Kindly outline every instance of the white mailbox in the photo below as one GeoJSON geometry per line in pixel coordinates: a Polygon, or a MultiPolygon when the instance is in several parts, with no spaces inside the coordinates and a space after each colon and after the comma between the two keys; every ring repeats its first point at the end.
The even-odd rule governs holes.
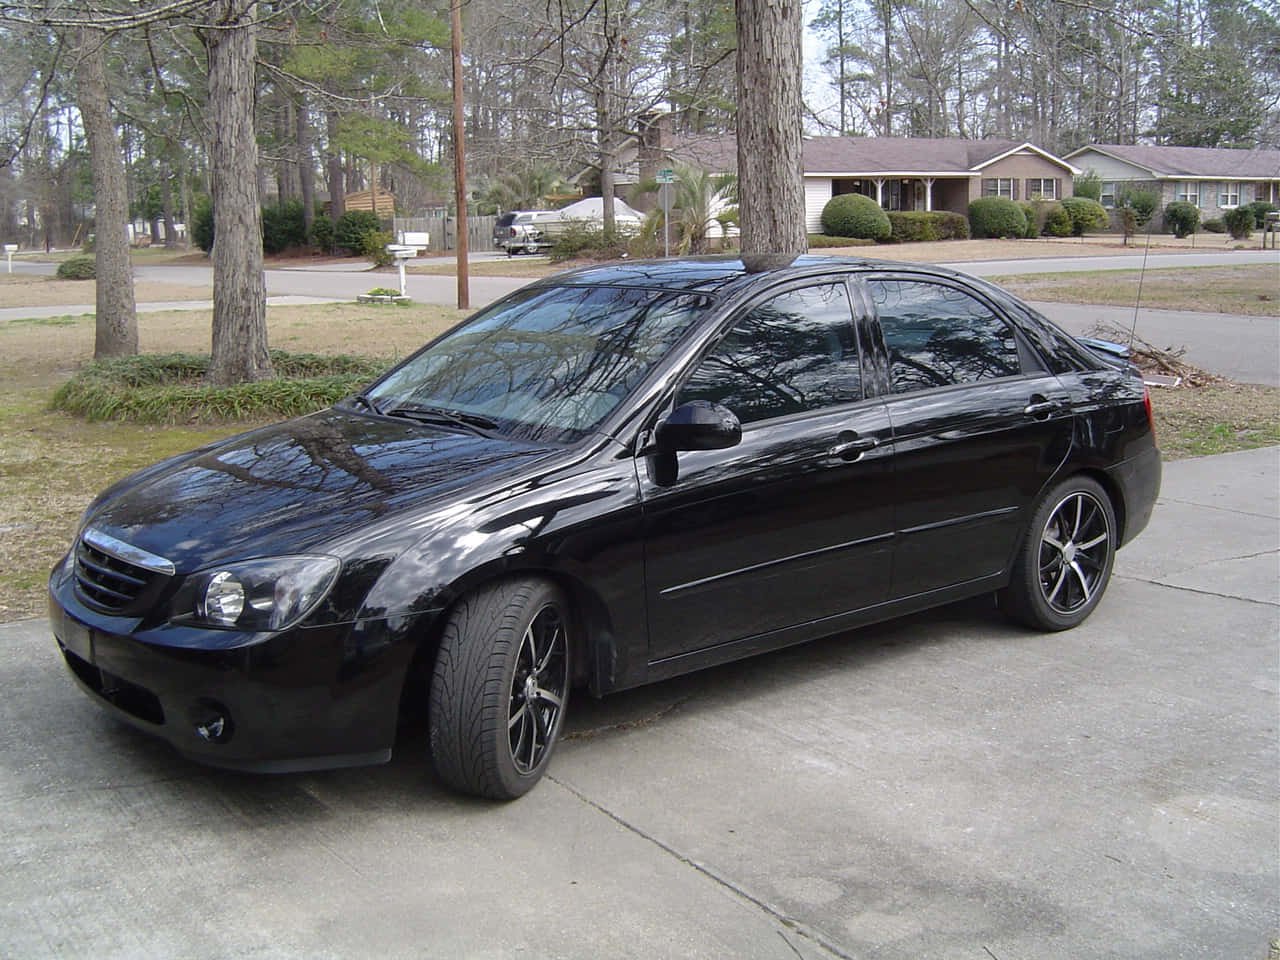
{"type": "Polygon", "coordinates": [[[423,248],[418,246],[394,243],[386,245],[385,249],[396,259],[399,272],[399,287],[401,296],[406,296],[405,289],[405,261],[419,255],[423,248]]]}
{"type": "Polygon", "coordinates": [[[8,272],[12,274],[12,259],[13,255],[18,249],[18,244],[11,243],[9,244],[4,244],[3,248],[6,255],[8,266],[8,272]]]}

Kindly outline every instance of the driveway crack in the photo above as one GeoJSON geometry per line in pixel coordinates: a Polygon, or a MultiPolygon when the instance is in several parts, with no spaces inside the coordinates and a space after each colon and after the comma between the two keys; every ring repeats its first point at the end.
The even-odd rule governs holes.
{"type": "MultiPolygon", "coordinates": [[[[763,912],[782,926],[842,960],[856,960],[818,932],[748,892],[728,878],[720,874],[708,866],[693,859],[614,812],[567,783],[548,774],[545,778],[570,793],[581,802],[611,820],[622,828],[656,847],[683,865],[692,869],[763,912]]],[[[799,955],[799,951],[780,929],[779,934],[792,950],[799,955]]]]}

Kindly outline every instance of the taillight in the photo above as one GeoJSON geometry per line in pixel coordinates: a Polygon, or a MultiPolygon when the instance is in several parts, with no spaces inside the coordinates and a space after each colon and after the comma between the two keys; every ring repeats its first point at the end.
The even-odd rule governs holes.
{"type": "Polygon", "coordinates": [[[1154,420],[1153,411],[1150,394],[1150,389],[1144,385],[1144,404],[1152,437],[1154,442],[1156,438],[1156,434],[1154,420]]]}

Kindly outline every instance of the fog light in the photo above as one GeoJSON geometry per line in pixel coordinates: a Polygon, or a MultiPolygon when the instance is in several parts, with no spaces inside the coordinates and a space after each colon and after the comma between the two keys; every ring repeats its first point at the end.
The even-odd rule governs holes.
{"type": "Polygon", "coordinates": [[[202,699],[193,706],[189,713],[189,719],[198,737],[208,743],[221,744],[230,740],[234,730],[229,711],[224,705],[212,700],[202,699]]]}

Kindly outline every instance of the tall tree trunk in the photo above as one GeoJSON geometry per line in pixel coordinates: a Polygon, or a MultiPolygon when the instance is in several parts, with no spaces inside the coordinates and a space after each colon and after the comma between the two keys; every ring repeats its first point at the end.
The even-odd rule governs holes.
{"type": "Polygon", "coordinates": [[[296,111],[296,146],[300,191],[303,210],[304,228],[309,239],[314,218],[315,194],[315,170],[311,128],[306,96],[305,92],[299,94],[296,111]]]}
{"type": "Polygon", "coordinates": [[[128,218],[127,190],[119,143],[111,117],[106,78],[105,34],[86,28],[80,31],[80,58],[76,71],[77,98],[89,146],[96,211],[95,261],[96,283],[95,359],[138,354],[138,335],[135,299],[125,224],[128,218]]]}
{"type": "Polygon", "coordinates": [[[268,353],[261,220],[258,189],[258,156],[254,125],[256,30],[254,23],[256,0],[215,0],[209,5],[216,27],[201,32],[209,60],[209,105],[212,121],[210,161],[215,243],[213,248],[214,300],[210,382],[226,385],[269,378],[273,373],[268,353]]]}
{"type": "Polygon", "coordinates": [[[800,0],[736,0],[738,117],[738,163],[742,253],[800,255],[808,250],[803,183],[802,132],[802,10],[800,0]]]}
{"type": "Polygon", "coordinates": [[[330,198],[330,215],[335,224],[345,211],[344,170],[341,151],[336,144],[340,117],[336,109],[331,109],[327,112],[326,119],[328,143],[327,148],[327,173],[330,198]]]}

